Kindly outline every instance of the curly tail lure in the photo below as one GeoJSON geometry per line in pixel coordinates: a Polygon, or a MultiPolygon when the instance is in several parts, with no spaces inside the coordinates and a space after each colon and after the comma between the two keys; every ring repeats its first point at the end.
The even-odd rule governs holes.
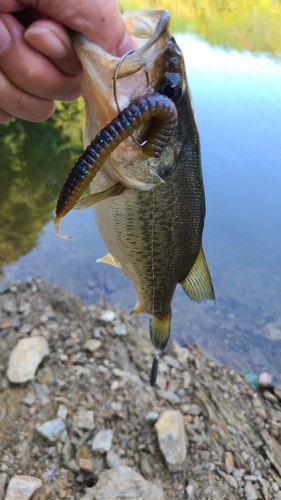
{"type": "MultiPolygon", "coordinates": [[[[140,126],[146,124],[150,119],[147,141],[141,145],[142,152],[148,157],[152,157],[159,158],[164,148],[171,138],[177,125],[177,112],[174,103],[167,97],[159,93],[149,94],[137,98],[114,119],[101,130],[79,158],[73,167],[66,180],[60,193],[57,203],[54,224],[56,234],[65,239],[73,239],[72,237],[66,236],[59,232],[59,222],[77,203],[80,197],[93,179],[97,174],[108,157],[121,143],[135,132],[140,126]]],[[[118,196],[126,187],[119,182],[104,192],[100,193],[100,201],[110,196],[118,196]]]]}

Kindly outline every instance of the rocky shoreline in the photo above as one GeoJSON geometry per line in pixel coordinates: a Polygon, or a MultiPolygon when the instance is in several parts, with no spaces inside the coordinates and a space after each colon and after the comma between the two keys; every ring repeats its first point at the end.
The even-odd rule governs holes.
{"type": "Polygon", "coordinates": [[[254,388],[232,368],[218,365],[207,357],[197,346],[180,346],[172,340],[169,353],[160,358],[158,379],[154,389],[149,386],[150,369],[154,352],[147,335],[147,328],[138,317],[130,317],[127,312],[114,310],[103,301],[89,307],[62,288],[52,285],[37,277],[25,283],[16,283],[0,296],[0,499],[11,500],[43,499],[96,500],[138,499],[171,500],[214,499],[281,500],[281,421],[280,392],[269,384],[264,390],[254,388]]]}

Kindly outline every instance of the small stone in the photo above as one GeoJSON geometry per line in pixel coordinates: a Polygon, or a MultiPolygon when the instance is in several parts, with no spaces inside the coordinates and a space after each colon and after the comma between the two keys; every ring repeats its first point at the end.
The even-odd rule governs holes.
{"type": "Polygon", "coordinates": [[[165,364],[171,367],[178,369],[182,368],[181,367],[180,363],[174,358],[173,357],[169,355],[165,355],[164,360],[165,364]]]}
{"type": "Polygon", "coordinates": [[[119,400],[118,402],[114,401],[115,402],[112,402],[110,406],[111,406],[111,408],[114,412],[119,413],[122,411],[122,404],[119,400]]]}
{"type": "Polygon", "coordinates": [[[110,390],[115,391],[119,388],[120,385],[118,381],[116,380],[114,380],[111,385],[110,388],[110,390]]]}
{"type": "Polygon", "coordinates": [[[1,499],[4,498],[4,493],[8,476],[7,475],[4,471],[3,473],[0,473],[0,497],[1,499]]]}
{"type": "Polygon", "coordinates": [[[94,413],[92,410],[88,410],[82,407],[78,409],[78,413],[74,415],[74,416],[73,420],[76,427],[80,429],[87,430],[92,430],[94,427],[94,413]]]}
{"type": "Polygon", "coordinates": [[[199,406],[195,404],[185,404],[181,405],[181,410],[183,414],[189,414],[195,416],[200,414],[201,412],[202,414],[202,408],[199,406]]]}
{"type": "Polygon", "coordinates": [[[54,442],[60,438],[61,434],[65,429],[65,424],[62,419],[59,418],[44,422],[42,425],[38,425],[36,429],[38,433],[51,442],[54,442]]]}
{"type": "Polygon", "coordinates": [[[157,392],[159,398],[162,399],[162,398],[173,404],[177,404],[181,402],[180,397],[170,391],[164,390],[159,389],[157,392]]]}
{"type": "Polygon", "coordinates": [[[161,486],[156,485],[151,482],[146,480],[138,473],[129,467],[123,465],[106,471],[101,472],[98,483],[93,487],[88,489],[86,494],[80,500],[118,500],[122,499],[131,500],[165,500],[164,492],[161,486]]]}
{"type": "Polygon", "coordinates": [[[169,469],[173,472],[180,470],[186,458],[187,447],[186,446],[186,440],[183,417],[180,411],[168,410],[162,412],[155,425],[157,433],[160,448],[163,454],[169,469]]]}
{"type": "Polygon", "coordinates": [[[91,461],[87,458],[79,458],[79,466],[81,470],[89,472],[93,472],[93,467],[91,461]]]}
{"type": "Polygon", "coordinates": [[[263,387],[271,387],[272,385],[272,375],[268,372],[263,372],[259,375],[258,379],[258,383],[263,387]]]}
{"type": "Polygon", "coordinates": [[[42,484],[41,479],[35,477],[24,475],[16,475],[10,479],[6,495],[4,500],[28,500],[33,494],[42,484]]]}
{"type": "Polygon", "coordinates": [[[140,455],[140,462],[139,467],[140,465],[140,470],[142,474],[146,479],[150,479],[152,477],[153,473],[150,463],[148,454],[144,452],[141,452],[140,455]]]}
{"type": "Polygon", "coordinates": [[[110,428],[106,430],[102,430],[97,433],[94,438],[92,445],[92,450],[101,453],[105,453],[109,451],[111,447],[113,436],[113,432],[110,428]]]}
{"type": "Polygon", "coordinates": [[[186,489],[187,497],[188,500],[194,500],[195,496],[195,494],[194,487],[192,485],[188,485],[186,489]]]}
{"type": "Polygon", "coordinates": [[[120,464],[120,459],[118,455],[115,451],[111,450],[109,450],[106,455],[106,466],[109,468],[115,468],[119,466],[120,464]]]}
{"type": "Polygon", "coordinates": [[[111,322],[115,319],[115,312],[110,310],[105,310],[104,312],[103,310],[100,316],[100,319],[104,321],[111,322]]]}
{"type": "Polygon", "coordinates": [[[14,349],[12,350],[9,361],[9,365],[7,375],[10,381],[14,383],[23,383],[33,379],[36,371],[43,358],[50,353],[47,340],[41,336],[37,336],[35,337],[31,337],[20,339],[14,349]]]}
{"type": "Polygon", "coordinates": [[[224,456],[225,462],[225,469],[228,474],[231,474],[234,468],[234,458],[232,453],[228,451],[226,451],[224,456]]]}
{"type": "Polygon", "coordinates": [[[125,336],[127,335],[127,331],[125,325],[123,324],[119,324],[115,325],[113,329],[114,333],[118,336],[125,336]]]}
{"type": "Polygon", "coordinates": [[[100,340],[96,339],[89,339],[83,346],[84,349],[89,351],[92,352],[96,351],[97,350],[101,347],[102,343],[100,340]]]}
{"type": "Polygon", "coordinates": [[[258,481],[261,485],[262,492],[264,497],[264,500],[269,500],[269,492],[268,494],[269,486],[269,482],[265,479],[260,476],[258,476],[257,479],[258,481]]]}
{"type": "Polygon", "coordinates": [[[276,483],[275,481],[271,483],[271,485],[274,491],[277,492],[279,491],[279,487],[278,483],[276,483]]]}
{"type": "Polygon", "coordinates": [[[60,404],[57,411],[57,418],[64,420],[66,419],[68,413],[68,409],[64,404],[60,404]]]}
{"type": "Polygon", "coordinates": [[[247,481],[244,489],[246,498],[248,500],[254,500],[258,499],[258,495],[256,490],[252,483],[249,481],[247,481]]]}
{"type": "Polygon", "coordinates": [[[220,470],[218,470],[218,472],[232,487],[236,489],[238,486],[237,480],[231,475],[224,472],[220,470]]]}
{"type": "Polygon", "coordinates": [[[158,420],[159,414],[159,412],[155,411],[151,411],[147,413],[145,417],[146,422],[151,425],[156,424],[154,423],[158,420]]]}
{"type": "Polygon", "coordinates": [[[184,373],[183,371],[183,388],[186,389],[190,386],[191,382],[192,381],[191,376],[189,372],[185,371],[184,373]]]}
{"type": "Polygon", "coordinates": [[[278,398],[273,394],[270,392],[266,390],[263,393],[263,397],[269,401],[274,402],[272,403],[276,403],[278,402],[278,398]]]}
{"type": "Polygon", "coordinates": [[[278,397],[279,400],[281,400],[281,389],[278,387],[274,387],[273,389],[274,395],[278,397]]]}

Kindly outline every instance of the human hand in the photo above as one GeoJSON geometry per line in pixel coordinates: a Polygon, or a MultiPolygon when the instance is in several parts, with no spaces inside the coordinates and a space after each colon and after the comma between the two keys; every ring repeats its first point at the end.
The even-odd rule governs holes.
{"type": "Polygon", "coordinates": [[[91,41],[97,43],[109,52],[115,55],[120,55],[133,48],[133,43],[125,28],[116,0],[65,0],[61,2],[54,0],[0,0],[0,124],[8,121],[14,116],[31,121],[43,121],[52,115],[55,109],[55,100],[74,100],[81,94],[80,79],[81,67],[72,45],[66,27],[82,33],[91,41]]]}

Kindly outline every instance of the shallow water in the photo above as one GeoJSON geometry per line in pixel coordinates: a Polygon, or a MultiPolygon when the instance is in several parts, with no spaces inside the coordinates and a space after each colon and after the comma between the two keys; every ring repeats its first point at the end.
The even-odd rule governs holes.
{"type": "MultiPolygon", "coordinates": [[[[212,47],[191,35],[178,35],[177,40],[185,55],[187,73],[201,138],[202,158],[207,205],[207,215],[203,241],[205,253],[213,279],[216,295],[216,306],[210,309],[204,309],[192,304],[178,286],[173,303],[172,336],[180,341],[197,342],[209,354],[219,361],[228,363],[241,370],[248,369],[256,373],[267,370],[273,373],[277,382],[281,382],[280,365],[281,343],[281,147],[281,63],[266,56],[212,47]]],[[[38,245],[15,263],[6,265],[3,270],[5,282],[25,278],[38,273],[51,282],[61,284],[90,303],[102,297],[117,307],[132,309],[135,302],[135,295],[129,282],[118,269],[94,262],[106,252],[95,225],[92,209],[81,212],[72,211],[61,224],[62,232],[75,236],[75,242],[61,240],[54,235],[52,222],[47,223],[40,234],[38,245]]]]}

